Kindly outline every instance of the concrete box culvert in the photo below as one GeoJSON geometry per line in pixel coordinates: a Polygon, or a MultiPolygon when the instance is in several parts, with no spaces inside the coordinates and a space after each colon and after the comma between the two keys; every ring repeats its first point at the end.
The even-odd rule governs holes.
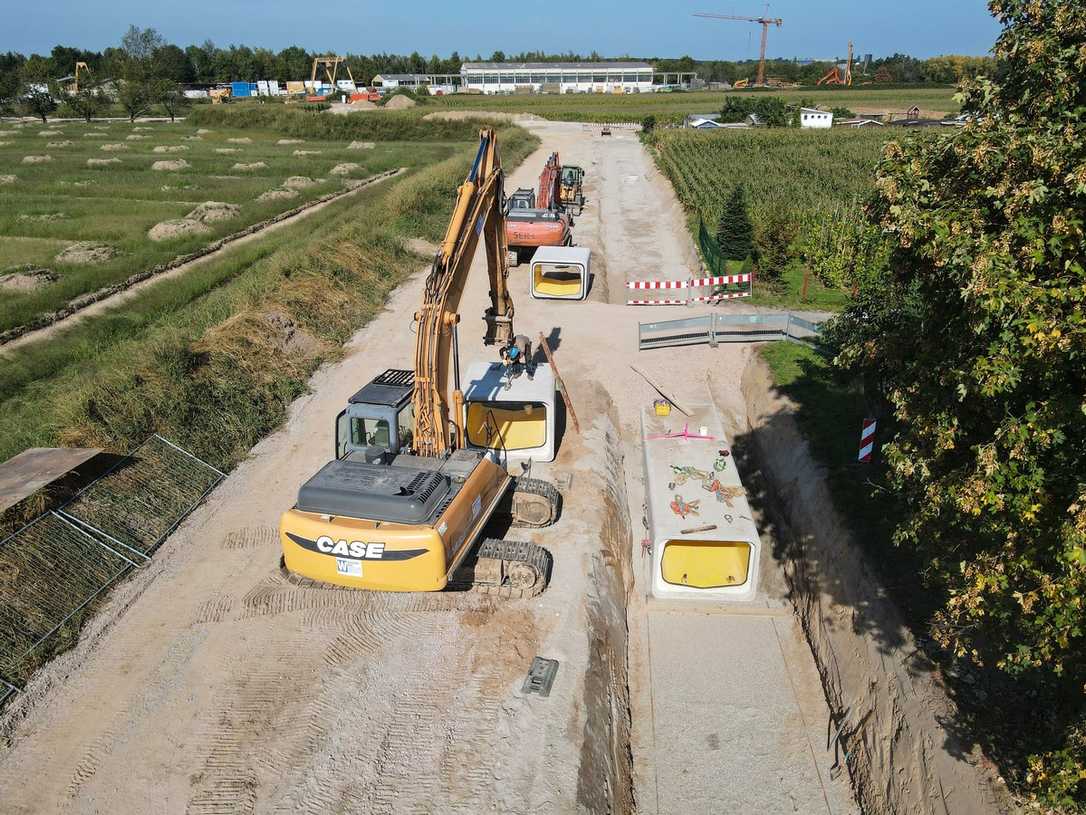
{"type": "Polygon", "coordinates": [[[820,674],[831,717],[829,738],[838,738],[842,762],[847,765],[856,798],[865,813],[985,815],[1015,811],[1007,795],[983,764],[983,757],[952,732],[955,708],[941,684],[917,659],[917,647],[900,614],[883,589],[873,567],[835,509],[823,470],[812,456],[795,420],[795,405],[777,392],[767,364],[754,353],[742,375],[741,388],[747,411],[743,444],[755,464],[766,495],[763,510],[773,521],[791,597],[820,674]]]}

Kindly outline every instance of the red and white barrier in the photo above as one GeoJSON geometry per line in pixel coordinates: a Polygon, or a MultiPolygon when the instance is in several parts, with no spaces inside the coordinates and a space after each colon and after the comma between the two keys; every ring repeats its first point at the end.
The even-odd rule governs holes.
{"type": "Polygon", "coordinates": [[[865,418],[863,421],[858,462],[867,463],[872,460],[874,445],[874,439],[876,428],[876,420],[873,418],[865,418]]]}
{"type": "Polygon", "coordinates": [[[678,289],[695,288],[742,283],[750,283],[752,275],[748,273],[743,274],[727,275],[685,280],[665,280],[627,281],[627,289],[640,290],[678,289]]]}
{"type": "MultiPolygon", "coordinates": [[[[717,286],[741,283],[751,283],[752,274],[726,275],[680,281],[672,280],[627,281],[627,288],[633,290],[679,290],[717,286]]],[[[683,299],[635,299],[627,300],[627,305],[685,305],[692,302],[714,303],[724,300],[751,296],[751,290],[746,291],[700,296],[683,299]]]]}

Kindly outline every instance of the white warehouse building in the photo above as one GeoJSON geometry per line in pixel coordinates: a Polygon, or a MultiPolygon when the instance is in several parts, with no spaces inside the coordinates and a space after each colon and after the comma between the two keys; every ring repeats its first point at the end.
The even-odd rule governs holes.
{"type": "Polygon", "coordinates": [[[530,92],[571,93],[582,92],[613,93],[651,92],[653,88],[653,68],[648,62],[610,62],[471,63],[463,63],[460,71],[462,89],[490,94],[499,93],[530,92]]]}

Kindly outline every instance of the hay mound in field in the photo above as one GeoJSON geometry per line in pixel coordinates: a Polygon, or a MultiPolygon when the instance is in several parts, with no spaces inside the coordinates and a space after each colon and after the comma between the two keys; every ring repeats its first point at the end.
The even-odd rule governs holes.
{"type": "Polygon", "coordinates": [[[276,359],[284,356],[303,359],[315,356],[323,350],[324,344],[299,325],[285,312],[276,310],[267,312],[244,311],[208,330],[195,346],[195,351],[223,354],[238,360],[251,360],[276,359]]]}
{"type": "Polygon", "coordinates": [[[0,185],[14,184],[17,179],[16,175],[10,174],[2,174],[0,177],[0,185]]]}
{"type": "Polygon", "coordinates": [[[416,101],[402,94],[392,97],[384,106],[385,109],[403,109],[412,108],[418,105],[416,101]]]}
{"type": "Polygon", "coordinates": [[[349,144],[348,149],[353,150],[361,150],[374,149],[375,145],[376,144],[373,142],[353,141],[349,144]]]}
{"type": "Polygon", "coordinates": [[[0,273],[0,290],[26,292],[37,290],[57,279],[56,273],[46,268],[38,268],[29,265],[21,267],[15,267],[0,273]]]}
{"type": "Polygon", "coordinates": [[[116,256],[117,252],[113,247],[103,244],[87,241],[72,243],[55,257],[56,263],[79,264],[93,264],[105,262],[116,256]]]}
{"type": "Polygon", "coordinates": [[[63,135],[63,131],[59,130],[43,130],[38,132],[38,136],[45,137],[51,137],[63,135]]]}
{"type": "MultiPolygon", "coordinates": [[[[63,140],[65,141],[53,142],[48,142],[47,145],[48,148],[60,148],[72,146],[73,142],[69,140],[63,140]]],[[[6,141],[5,144],[9,144],[6,141]]]]}
{"type": "Polygon", "coordinates": [[[175,153],[188,151],[189,147],[181,145],[175,146],[160,145],[153,148],[153,152],[158,154],[169,153],[175,153]]]}
{"type": "Polygon", "coordinates": [[[0,137],[15,136],[18,131],[14,130],[0,130],[0,137]]]}
{"type": "Polygon", "coordinates": [[[241,176],[231,175],[210,175],[209,178],[217,180],[227,180],[232,181],[236,180],[240,180],[243,178],[241,176]]]}
{"type": "Polygon", "coordinates": [[[192,136],[186,136],[182,137],[182,141],[202,141],[202,137],[197,135],[190,135],[192,136]]]}
{"type": "Polygon", "coordinates": [[[184,237],[195,234],[203,234],[211,231],[209,226],[198,220],[186,218],[163,221],[157,224],[148,231],[148,239],[158,242],[184,237]]]}
{"type": "Polygon", "coordinates": [[[133,132],[144,131],[152,131],[155,129],[152,127],[138,126],[134,126],[132,129],[133,132]]]}
{"type": "Polygon", "coordinates": [[[280,146],[299,144],[305,143],[305,139],[280,139],[275,143],[280,146]]]}
{"type": "Polygon", "coordinates": [[[47,155],[28,155],[23,157],[22,162],[24,164],[37,164],[50,162],[54,159],[51,155],[45,154],[47,155]]]}
{"type": "Polygon", "coordinates": [[[205,201],[192,210],[185,218],[195,220],[205,223],[212,223],[231,219],[239,215],[241,209],[239,205],[229,203],[212,201],[205,201]]]}
{"type": "Polygon", "coordinates": [[[129,144],[121,143],[102,144],[99,149],[102,151],[108,152],[125,151],[129,149],[129,144]]]}
{"type": "MultiPolygon", "coordinates": [[[[0,141],[0,147],[10,146],[13,142],[9,141],[0,141]]],[[[49,146],[54,146],[55,143],[49,143],[48,147],[49,146]]]]}
{"type": "Polygon", "coordinates": [[[296,157],[302,157],[321,154],[324,151],[318,150],[294,150],[292,154],[296,157]]]}
{"type": "MultiPolygon", "coordinates": [[[[73,182],[73,186],[82,188],[85,187],[97,185],[97,181],[89,179],[85,180],[73,182]]],[[[119,163],[119,159],[113,159],[109,162],[115,162],[119,163]]]]}
{"type": "Polygon", "coordinates": [[[318,182],[311,178],[302,176],[295,176],[286,179],[283,183],[283,187],[288,189],[295,190],[304,189],[316,185],[318,182]]]}
{"type": "Polygon", "coordinates": [[[237,148],[216,148],[215,151],[218,154],[235,154],[241,151],[237,148]]]}
{"type": "Polygon", "coordinates": [[[117,157],[112,157],[107,159],[91,158],[86,161],[87,166],[91,167],[100,166],[105,166],[122,163],[121,159],[117,157]]]}
{"type": "Polygon", "coordinates": [[[29,222],[40,222],[44,223],[53,222],[65,219],[69,216],[62,212],[52,212],[54,213],[30,214],[20,214],[17,220],[29,222]]]}
{"type": "Polygon", "coordinates": [[[83,138],[108,138],[110,134],[101,132],[88,132],[83,134],[83,138]]]}
{"type": "Polygon", "coordinates": [[[236,138],[227,138],[228,143],[239,144],[252,144],[252,139],[248,137],[238,137],[236,138]]]}
{"type": "Polygon", "coordinates": [[[289,200],[297,197],[298,193],[291,189],[276,188],[265,192],[258,197],[257,201],[268,201],[289,200]]]}
{"type": "Polygon", "coordinates": [[[267,163],[260,161],[256,162],[248,163],[235,163],[231,168],[232,170],[239,171],[252,171],[267,168],[267,163]]]}
{"type": "Polygon", "coordinates": [[[214,131],[205,128],[201,128],[196,131],[196,135],[204,135],[212,133],[214,131]]]}
{"type": "Polygon", "coordinates": [[[151,165],[151,169],[155,171],[177,171],[189,168],[191,165],[185,159],[178,159],[174,160],[168,160],[156,161],[151,165]]]}
{"type": "Polygon", "coordinates": [[[127,135],[126,138],[127,141],[131,141],[146,140],[150,138],[149,136],[141,135],[137,134],[127,135]]]}
{"type": "Polygon", "coordinates": [[[360,169],[362,167],[358,163],[350,162],[338,164],[329,171],[333,175],[341,176],[348,175],[352,172],[360,169]]]}

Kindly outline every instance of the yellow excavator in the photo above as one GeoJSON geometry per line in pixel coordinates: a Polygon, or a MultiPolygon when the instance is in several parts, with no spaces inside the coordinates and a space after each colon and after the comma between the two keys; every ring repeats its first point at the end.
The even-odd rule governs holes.
{"type": "Polygon", "coordinates": [[[450,223],[427,278],[422,306],[414,316],[417,327],[413,370],[388,369],[356,393],[336,421],[336,456],[300,487],[295,506],[283,514],[279,525],[284,567],[290,576],[339,586],[390,591],[437,591],[449,588],[469,589],[506,597],[526,597],[541,593],[548,581],[553,558],[547,550],[532,543],[484,538],[486,528],[502,516],[514,526],[543,527],[556,521],[561,497],[552,485],[536,479],[512,476],[505,470],[517,439],[548,440],[553,458],[555,383],[549,367],[534,364],[529,340],[513,331],[513,305],[508,288],[504,212],[504,179],[495,132],[484,128],[472,168],[459,190],[450,223]],[[480,236],[485,244],[491,303],[485,312],[485,344],[497,346],[499,361],[472,368],[467,398],[461,389],[458,340],[459,304],[480,236]]]}

